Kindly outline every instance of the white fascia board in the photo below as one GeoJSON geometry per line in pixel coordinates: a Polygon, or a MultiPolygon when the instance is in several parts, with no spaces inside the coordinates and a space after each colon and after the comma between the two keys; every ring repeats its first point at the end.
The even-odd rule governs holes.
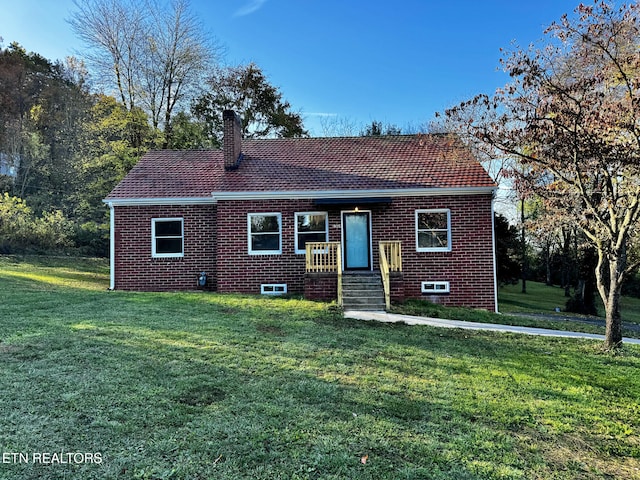
{"type": "Polygon", "coordinates": [[[212,197],[186,197],[180,198],[171,197],[167,198],[139,198],[117,199],[106,199],[102,201],[110,206],[132,206],[155,205],[192,205],[215,204],[217,200],[212,197]]]}
{"type": "Polygon", "coordinates": [[[337,190],[323,191],[304,190],[296,191],[255,191],[233,192],[212,192],[212,196],[215,201],[228,200],[250,200],[273,199],[310,199],[333,198],[352,198],[354,199],[366,197],[399,197],[422,196],[465,195],[488,194],[494,194],[498,187],[461,187],[459,188],[432,188],[398,189],[337,190]]]}
{"type": "Polygon", "coordinates": [[[189,205],[214,204],[221,200],[251,200],[274,199],[306,199],[339,198],[390,197],[461,195],[494,194],[498,187],[456,187],[454,188],[426,188],[404,189],[361,189],[316,191],[312,190],[268,191],[212,192],[212,197],[184,197],[148,198],[106,199],[102,201],[109,206],[174,205],[189,205]]]}

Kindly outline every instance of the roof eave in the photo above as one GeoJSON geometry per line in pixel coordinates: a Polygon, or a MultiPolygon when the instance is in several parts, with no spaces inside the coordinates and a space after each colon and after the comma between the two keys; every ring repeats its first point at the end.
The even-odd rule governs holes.
{"type": "Polygon", "coordinates": [[[212,198],[217,201],[226,200],[301,199],[342,198],[385,197],[435,196],[493,194],[497,190],[497,186],[482,186],[480,187],[461,187],[427,188],[389,189],[362,189],[340,190],[307,190],[273,191],[250,191],[228,192],[212,192],[212,198]]]}
{"type": "Polygon", "coordinates": [[[110,206],[125,206],[164,205],[192,205],[215,204],[216,200],[212,197],[166,197],[164,198],[108,198],[103,200],[104,203],[110,206]]]}
{"type": "Polygon", "coordinates": [[[212,192],[211,197],[176,197],[154,198],[107,198],[102,201],[110,206],[179,205],[194,205],[215,204],[219,201],[232,200],[260,200],[293,199],[325,199],[336,198],[355,199],[369,197],[399,197],[422,196],[471,195],[493,194],[497,190],[497,186],[483,186],[479,187],[456,187],[434,188],[390,189],[362,189],[340,190],[300,190],[278,191],[262,191],[212,192]]]}

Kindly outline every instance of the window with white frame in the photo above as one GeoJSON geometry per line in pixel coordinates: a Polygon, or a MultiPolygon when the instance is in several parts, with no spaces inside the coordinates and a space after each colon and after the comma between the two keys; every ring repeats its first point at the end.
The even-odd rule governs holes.
{"type": "Polygon", "coordinates": [[[421,252],[451,251],[451,236],[450,211],[445,209],[437,209],[435,210],[416,210],[415,215],[416,243],[416,251],[421,252]]]}
{"type": "Polygon", "coordinates": [[[248,216],[248,248],[249,254],[261,255],[262,254],[282,254],[281,239],[281,213],[250,213],[248,216]]]}
{"type": "Polygon", "coordinates": [[[328,242],[328,216],[327,212],[304,212],[295,214],[295,251],[299,254],[304,254],[307,242],[328,242]]]}
{"type": "Polygon", "coordinates": [[[448,281],[422,281],[421,284],[421,293],[440,294],[446,294],[450,293],[450,285],[448,281]]]}
{"type": "Polygon", "coordinates": [[[287,284],[261,284],[261,294],[266,295],[283,295],[287,293],[287,284]]]}
{"type": "Polygon", "coordinates": [[[162,258],[165,257],[182,257],[184,254],[184,227],[182,218],[157,218],[152,220],[152,257],[162,258]]]}

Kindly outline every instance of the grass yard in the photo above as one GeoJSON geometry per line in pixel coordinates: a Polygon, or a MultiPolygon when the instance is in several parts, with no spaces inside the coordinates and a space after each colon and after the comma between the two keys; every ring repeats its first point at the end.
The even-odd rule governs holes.
{"type": "MultiPolygon", "coordinates": [[[[508,285],[500,288],[499,295],[500,310],[505,313],[541,313],[545,312],[552,313],[557,306],[564,312],[567,299],[564,295],[564,290],[556,286],[548,286],[542,283],[527,281],[527,294],[521,294],[521,283],[513,285],[508,285]]],[[[622,297],[621,306],[621,313],[624,322],[640,324],[640,299],[631,297],[622,297]]],[[[596,294],[596,303],[600,316],[604,318],[604,308],[598,294],[596,294]]]]}
{"type": "MultiPolygon", "coordinates": [[[[563,289],[534,282],[527,282],[527,294],[521,294],[521,285],[507,285],[499,289],[498,299],[500,314],[467,308],[445,307],[420,299],[410,299],[399,305],[392,306],[393,311],[403,314],[477,322],[512,325],[600,334],[604,335],[604,312],[601,311],[602,326],[589,321],[594,317],[564,312],[566,300],[563,289]],[[560,307],[561,313],[555,313],[555,307],[560,307]]],[[[623,336],[633,338],[640,338],[640,298],[622,297],[623,336]]]]}
{"type": "Polygon", "coordinates": [[[247,296],[181,292],[172,294],[107,292],[108,268],[101,261],[0,259],[0,479],[486,479],[640,479],[640,347],[628,346],[615,355],[602,352],[598,342],[351,321],[342,319],[330,305],[289,299],[263,299],[247,296]],[[45,464],[42,460],[77,452],[98,454],[101,462],[77,461],[45,464]]]}

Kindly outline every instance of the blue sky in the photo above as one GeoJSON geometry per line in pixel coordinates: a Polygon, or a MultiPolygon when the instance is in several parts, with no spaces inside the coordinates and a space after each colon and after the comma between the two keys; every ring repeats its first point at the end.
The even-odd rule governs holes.
{"type": "MultiPolygon", "coordinates": [[[[499,69],[500,48],[508,48],[515,42],[523,47],[541,38],[544,28],[563,14],[572,12],[580,0],[447,0],[394,0],[192,0],[192,7],[207,29],[226,48],[225,63],[232,64],[254,62],[260,66],[273,84],[279,87],[294,109],[301,112],[312,134],[322,135],[321,119],[363,127],[374,120],[403,127],[420,125],[432,119],[434,114],[478,93],[491,93],[509,79],[499,69]]],[[[4,47],[13,41],[52,60],[72,55],[81,47],[65,21],[75,8],[72,0],[0,0],[0,33],[4,47]]]]}

